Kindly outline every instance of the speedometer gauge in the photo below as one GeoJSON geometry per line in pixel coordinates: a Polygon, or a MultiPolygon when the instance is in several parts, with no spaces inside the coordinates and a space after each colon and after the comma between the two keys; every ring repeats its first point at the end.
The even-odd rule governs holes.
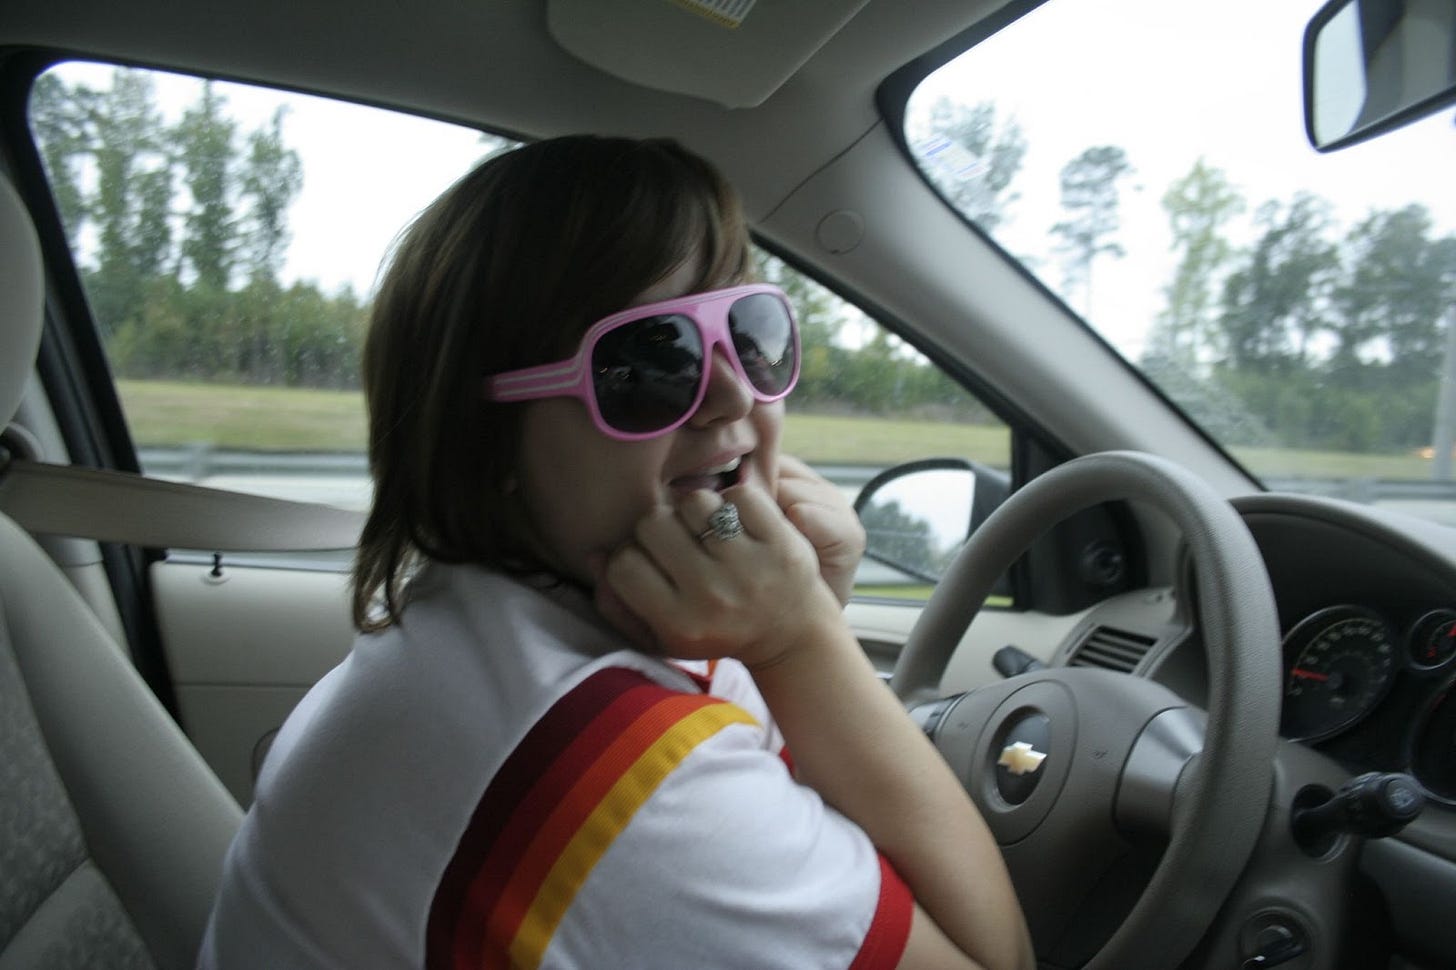
{"type": "Polygon", "coordinates": [[[1299,623],[1283,641],[1286,664],[1281,733],[1295,740],[1321,740],[1347,729],[1367,715],[1383,697],[1394,679],[1398,657],[1394,632],[1386,621],[1373,611],[1356,606],[1338,606],[1319,611],[1299,623]]]}

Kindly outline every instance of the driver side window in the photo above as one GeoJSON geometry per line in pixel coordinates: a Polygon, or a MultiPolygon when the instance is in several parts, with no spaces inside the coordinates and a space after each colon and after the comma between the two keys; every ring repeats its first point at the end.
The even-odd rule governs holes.
{"type": "Polygon", "coordinates": [[[784,288],[796,310],[803,345],[800,383],[789,400],[783,450],[806,460],[854,500],[865,486],[878,479],[872,500],[860,511],[871,540],[856,581],[855,597],[922,601],[929,598],[936,578],[964,539],[975,507],[978,511],[1007,488],[1011,451],[1009,428],[990,409],[927,358],[860,309],[765,251],[756,251],[759,276],[784,288]],[[880,478],[894,468],[893,481],[880,478]]]}

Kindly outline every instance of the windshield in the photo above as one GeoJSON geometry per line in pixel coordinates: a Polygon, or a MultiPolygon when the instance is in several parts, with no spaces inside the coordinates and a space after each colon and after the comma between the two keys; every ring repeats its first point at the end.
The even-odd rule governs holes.
{"type": "Polygon", "coordinates": [[[1301,52],[1303,29],[1319,4],[1234,0],[1215,5],[1168,4],[1163,0],[1106,0],[1093,4],[1052,0],[928,76],[907,107],[906,139],[926,175],[952,203],[1057,295],[1267,486],[1379,502],[1456,525],[1456,489],[1451,480],[1456,384],[1442,394],[1442,374],[1456,370],[1456,135],[1450,110],[1365,144],[1322,156],[1307,144],[1302,119],[1301,52]]]}

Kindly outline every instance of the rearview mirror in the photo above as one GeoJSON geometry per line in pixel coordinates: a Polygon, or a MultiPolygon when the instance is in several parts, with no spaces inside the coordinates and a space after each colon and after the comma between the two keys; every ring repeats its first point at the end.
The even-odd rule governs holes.
{"type": "Polygon", "coordinates": [[[1456,4],[1449,0],[1332,0],[1317,12],[1305,32],[1303,69],[1306,132],[1312,145],[1320,151],[1333,151],[1412,122],[1456,101],[1456,4]]]}

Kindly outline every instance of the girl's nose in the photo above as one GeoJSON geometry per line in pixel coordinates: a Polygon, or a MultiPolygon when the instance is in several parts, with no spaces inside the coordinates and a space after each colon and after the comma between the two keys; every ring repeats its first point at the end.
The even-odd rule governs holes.
{"type": "Polygon", "coordinates": [[[754,398],[747,384],[739,376],[727,357],[723,348],[715,347],[711,359],[707,385],[703,401],[689,422],[695,426],[704,426],[720,421],[729,421],[741,418],[748,414],[754,404],[754,398]]]}

